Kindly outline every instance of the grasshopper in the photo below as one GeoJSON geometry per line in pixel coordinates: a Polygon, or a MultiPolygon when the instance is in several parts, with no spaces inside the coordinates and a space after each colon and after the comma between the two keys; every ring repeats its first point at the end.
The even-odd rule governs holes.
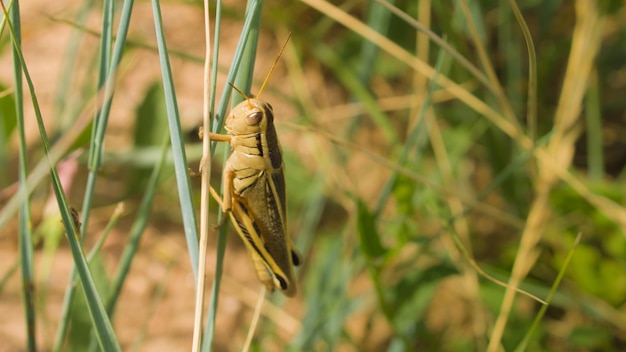
{"type": "Polygon", "coordinates": [[[246,247],[259,279],[271,293],[277,286],[287,297],[295,296],[296,290],[293,267],[301,264],[302,259],[286,229],[286,204],[284,166],[281,148],[274,124],[274,115],[272,105],[258,98],[285,47],[284,45],[269,72],[256,98],[248,97],[231,84],[234,89],[246,99],[233,108],[225,121],[225,128],[228,134],[209,133],[209,138],[214,141],[229,142],[232,151],[224,167],[222,179],[224,193],[221,205],[223,211],[229,213],[231,221],[246,247]]]}

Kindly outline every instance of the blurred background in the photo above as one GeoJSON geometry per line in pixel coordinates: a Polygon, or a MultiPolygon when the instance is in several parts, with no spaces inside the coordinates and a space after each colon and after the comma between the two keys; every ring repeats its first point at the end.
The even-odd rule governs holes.
{"type": "MultiPolygon", "coordinates": [[[[268,294],[251,348],[260,351],[492,351],[522,349],[537,351],[620,351],[626,349],[626,220],[624,174],[626,145],[626,6],[621,0],[419,1],[337,1],[307,0],[263,2],[251,92],[256,93],[289,34],[293,33],[261,97],[273,105],[286,166],[289,232],[305,259],[304,265],[296,270],[299,293],[288,300],[279,293],[268,294]]],[[[173,351],[190,349],[194,324],[194,280],[172,160],[181,156],[168,152],[151,199],[142,207],[169,128],[151,2],[137,1],[134,5],[125,47],[119,64],[102,157],[83,245],[86,253],[95,248],[90,259],[90,270],[103,301],[108,299],[123,253],[135,239],[138,245],[120,291],[112,324],[122,350],[173,351]],[[146,221],[137,237],[130,236],[139,220],[146,221]]],[[[1,27],[0,52],[0,186],[0,351],[27,350],[27,302],[34,302],[36,346],[41,350],[87,350],[92,322],[82,293],[64,304],[74,260],[47,175],[34,182],[30,199],[34,284],[23,286],[24,245],[14,201],[18,192],[19,144],[25,142],[29,176],[47,163],[29,91],[24,87],[24,137],[18,133],[11,37],[7,26],[1,27]],[[67,323],[67,331],[58,339],[60,321],[67,323]]],[[[103,3],[37,0],[20,3],[22,48],[51,144],[63,149],[57,167],[69,204],[82,214],[89,173],[88,152],[93,142],[88,111],[97,99],[103,3]]],[[[167,1],[160,4],[188,168],[197,169],[202,152],[197,132],[203,113],[204,18],[202,1],[167,1]]],[[[260,285],[242,242],[231,228],[227,239],[213,345],[214,351],[240,351],[250,327],[260,285]]],[[[229,0],[222,3],[216,95],[220,98],[242,29],[247,4],[229,0]]],[[[208,238],[207,291],[211,288],[216,269],[217,235],[208,238]]],[[[219,187],[226,145],[217,149],[212,168],[212,183],[219,187]]],[[[195,211],[199,211],[200,180],[190,179],[195,211]]],[[[113,36],[117,36],[122,4],[116,1],[113,36]]],[[[217,204],[211,203],[211,223],[217,226],[217,204]]],[[[211,25],[215,25],[215,6],[211,4],[211,25]]]]}

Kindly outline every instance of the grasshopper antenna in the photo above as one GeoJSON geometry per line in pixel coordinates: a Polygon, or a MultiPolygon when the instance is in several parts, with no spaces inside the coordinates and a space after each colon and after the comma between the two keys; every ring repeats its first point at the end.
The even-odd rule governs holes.
{"type": "Polygon", "coordinates": [[[283,45],[279,53],[264,80],[262,85],[257,94],[256,98],[260,98],[260,96],[266,85],[266,84],[274,70],[284,50],[285,49],[288,42],[291,37],[292,33],[290,31],[288,35],[288,36],[283,45]]]}
{"type": "Polygon", "coordinates": [[[233,83],[229,82],[229,84],[234,90],[248,101],[248,104],[251,109],[252,107],[250,103],[250,97],[249,97],[242,91],[236,87],[233,83]]]}

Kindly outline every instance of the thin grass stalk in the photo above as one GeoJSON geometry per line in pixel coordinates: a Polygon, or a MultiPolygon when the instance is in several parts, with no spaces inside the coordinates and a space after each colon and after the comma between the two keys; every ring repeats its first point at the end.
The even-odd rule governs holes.
{"type": "Polygon", "coordinates": [[[98,88],[103,87],[106,99],[102,103],[102,107],[94,122],[91,138],[92,142],[90,146],[88,163],[90,172],[89,173],[83,203],[82,216],[81,221],[83,225],[83,230],[80,234],[83,239],[88,223],[98,170],[100,169],[104,147],[104,135],[106,131],[116,83],[115,79],[126,41],[134,0],[125,0],[122,7],[121,15],[116,39],[112,54],[110,54],[111,44],[113,42],[112,33],[114,4],[112,0],[104,2],[103,25],[102,35],[100,45],[100,59],[98,84],[98,88]]]}
{"type": "Polygon", "coordinates": [[[22,68],[20,63],[21,37],[21,26],[19,0],[10,7],[10,15],[7,17],[7,10],[3,7],[5,18],[10,18],[9,26],[13,25],[13,41],[15,45],[12,48],[15,107],[19,139],[18,192],[22,200],[18,217],[19,227],[19,246],[22,280],[22,290],[24,298],[24,309],[26,326],[27,346],[27,351],[36,351],[36,326],[34,264],[32,225],[30,209],[30,200],[26,190],[26,181],[28,173],[27,151],[25,131],[22,68]]]}
{"type": "MultiPolygon", "coordinates": [[[[223,268],[223,261],[225,253],[227,232],[228,228],[224,223],[218,230],[216,263],[215,274],[210,297],[206,328],[205,329],[201,349],[203,351],[211,351],[213,346],[213,342],[215,330],[215,322],[219,297],[219,292],[223,268]]],[[[227,77],[227,81],[232,83],[239,70],[243,57],[244,48],[247,44],[248,34],[256,16],[260,16],[262,1],[252,0],[248,5],[241,34],[233,57],[233,62],[229,70],[227,77]]],[[[221,130],[224,122],[226,107],[228,101],[232,90],[231,86],[225,86],[215,114],[211,131],[216,133],[221,130]]],[[[211,142],[211,152],[215,152],[216,142],[211,142]]],[[[222,212],[218,212],[218,222],[222,224],[222,212]]],[[[225,190],[221,189],[220,196],[222,196],[225,190]]],[[[221,12],[217,12],[216,17],[221,16],[221,12]]],[[[216,28],[216,37],[219,32],[219,28],[216,28]]],[[[225,160],[229,155],[225,154],[225,160]]]]}
{"type": "MultiPolygon", "coordinates": [[[[117,224],[124,211],[123,203],[118,203],[114,210],[101,235],[93,246],[89,251],[86,257],[88,262],[91,263],[96,257],[102,248],[106,240],[111,232],[117,224]]],[[[80,228],[77,226],[77,230],[80,228]]]]}
{"type": "MultiPolygon", "coordinates": [[[[207,315],[207,323],[206,323],[201,346],[201,351],[208,351],[212,349],[212,344],[219,294],[223,265],[223,260],[225,255],[227,226],[220,226],[217,236],[216,255],[216,263],[214,279],[212,286],[211,293],[207,315]]],[[[215,121],[221,118],[216,115],[215,108],[217,85],[217,81],[219,50],[221,28],[222,6],[222,0],[216,2],[215,18],[214,43],[211,71],[209,107],[209,128],[220,125],[215,121]],[[211,124],[210,118],[214,118],[211,124]]],[[[224,216],[223,212],[217,211],[217,222],[222,224],[224,216]]],[[[209,143],[209,158],[211,157],[215,146],[209,143]]],[[[205,4],[205,16],[208,16],[208,5],[205,4]]],[[[204,142],[210,142],[207,137],[207,141],[203,141],[203,150],[204,148],[204,142]]],[[[206,187],[204,181],[201,187],[206,187]]],[[[208,32],[209,28],[204,30],[208,32]]],[[[214,133],[218,130],[212,130],[214,133]]]]}
{"type": "Polygon", "coordinates": [[[483,42],[480,38],[477,29],[466,0],[460,0],[460,4],[463,12],[471,35],[479,58],[484,70],[485,70],[492,86],[495,88],[496,96],[503,111],[508,120],[513,124],[518,131],[521,131],[521,127],[514,111],[502,87],[489,58],[483,42]]]}
{"type": "MultiPolygon", "coordinates": [[[[111,65],[112,56],[111,52],[113,44],[113,34],[114,0],[105,0],[103,4],[103,17],[101,34],[99,48],[99,54],[98,77],[97,88],[105,91],[105,100],[97,102],[98,105],[103,107],[112,101],[114,91],[112,88],[115,84],[112,73],[116,68],[111,65]]],[[[81,238],[84,238],[87,230],[96,183],[98,166],[96,161],[97,155],[103,153],[97,149],[103,145],[103,137],[104,131],[99,135],[99,129],[104,129],[100,123],[103,119],[103,110],[101,109],[95,116],[91,134],[91,142],[89,152],[88,165],[90,165],[83,201],[81,222],[83,225],[81,229],[81,238]]],[[[130,12],[124,17],[125,11],[132,11],[132,3],[130,8],[126,7],[123,12],[118,31],[122,29],[126,17],[126,27],[130,19],[130,12]]],[[[123,35],[120,40],[122,47],[127,36],[123,35]]],[[[69,292],[69,298],[73,297],[73,290],[69,292]]],[[[59,332],[64,331],[60,327],[59,332]]]]}
{"type": "Polygon", "coordinates": [[[535,48],[533,39],[527,24],[517,4],[514,0],[509,0],[510,5],[522,32],[525,40],[528,53],[528,78],[527,119],[528,128],[527,129],[529,138],[533,141],[535,140],[537,125],[537,64],[535,48]]]}
{"type": "MultiPolygon", "coordinates": [[[[201,184],[200,230],[199,257],[199,269],[198,284],[196,287],[196,294],[194,320],[194,326],[192,344],[192,351],[196,352],[200,350],[201,346],[201,338],[203,321],[205,288],[206,270],[206,261],[207,247],[209,232],[211,163],[212,157],[210,149],[210,138],[203,138],[202,151],[202,158],[199,167],[202,179],[201,184]]],[[[211,113],[212,107],[211,94],[216,90],[211,87],[211,41],[210,18],[210,8],[209,1],[205,0],[204,5],[205,51],[203,81],[203,125],[204,131],[210,131],[211,123],[211,113]]]]}
{"type": "MultiPolygon", "coordinates": [[[[90,315],[94,324],[101,348],[107,351],[119,351],[121,350],[116,338],[111,324],[107,316],[100,298],[97,291],[82,249],[78,233],[58,175],[55,166],[50,161],[50,147],[41,112],[31,77],[25,62],[13,28],[9,21],[9,29],[11,33],[12,42],[29,89],[44,151],[49,163],[50,172],[52,179],[52,186],[56,197],[72,252],[86,296],[90,315]]],[[[6,17],[7,13],[3,3],[2,8],[6,17]]]]}
{"type": "MultiPolygon", "coordinates": [[[[425,95],[429,85],[427,78],[414,71],[413,74],[414,75],[412,84],[414,88],[414,98],[409,113],[408,118],[409,120],[407,132],[407,138],[409,130],[410,132],[419,121],[420,103],[425,95]]],[[[415,43],[416,49],[416,57],[425,62],[429,62],[430,44],[428,36],[424,33],[418,31],[416,37],[415,43]]],[[[418,20],[425,28],[429,28],[431,24],[431,10],[432,5],[430,0],[425,0],[418,3],[418,20]]],[[[412,21],[417,22],[412,18],[409,19],[412,21]]]]}
{"type": "MultiPolygon", "coordinates": [[[[251,96],[251,88],[253,79],[257,48],[259,37],[261,12],[263,7],[263,0],[257,0],[258,2],[254,8],[251,1],[247,1],[246,16],[251,18],[250,25],[247,31],[241,33],[246,37],[243,49],[241,62],[233,83],[237,87],[249,96],[251,96]]],[[[246,98],[237,94],[231,98],[231,109],[235,106],[246,98]]],[[[231,87],[224,87],[229,89],[231,87]]]]}
{"type": "Polygon", "coordinates": [[[174,164],[177,186],[183,221],[186,241],[192,268],[197,285],[198,271],[198,241],[199,237],[196,225],[196,218],[187,166],[187,160],[184,145],[184,134],[181,128],[180,119],[167,46],[165,36],[163,31],[159,0],[153,0],[152,4],[155,27],[164,92],[172,150],[174,157],[174,164]]]}
{"type": "Polygon", "coordinates": [[[242,352],[249,352],[250,348],[254,335],[257,326],[259,321],[261,311],[265,300],[266,289],[263,285],[259,291],[257,300],[254,311],[245,341],[242,348],[242,352]]]}
{"type": "MultiPolygon", "coordinates": [[[[543,150],[556,163],[559,170],[568,169],[573,156],[574,144],[578,135],[578,130],[572,128],[578,120],[584,95],[592,69],[594,58],[598,54],[602,24],[602,17],[597,13],[595,1],[590,0],[577,0],[575,5],[576,9],[577,20],[561,95],[555,116],[555,123],[553,129],[554,135],[549,143],[543,150]]],[[[536,196],[531,206],[526,226],[522,234],[520,246],[517,253],[508,287],[501,305],[500,311],[491,334],[488,351],[496,352],[500,347],[500,342],[504,333],[515,296],[515,290],[532,267],[538,256],[539,252],[536,246],[542,235],[550,212],[549,194],[562,176],[555,172],[553,163],[546,163],[546,159],[540,159],[538,166],[538,174],[535,181],[536,187],[536,196]]]]}
{"type": "MultiPolygon", "coordinates": [[[[250,32],[252,24],[255,20],[255,17],[260,15],[261,0],[251,0],[246,13],[240,37],[234,52],[232,64],[227,75],[227,83],[234,83],[236,78],[239,74],[240,67],[243,57],[244,50],[247,45],[248,33],[250,32]]],[[[223,88],[221,97],[218,104],[211,132],[219,133],[223,127],[227,106],[232,92],[232,88],[228,84],[223,88]]],[[[217,142],[213,141],[211,144],[211,151],[214,152],[217,142]]]]}
{"type": "Polygon", "coordinates": [[[553,298],[557,291],[559,285],[565,274],[576,249],[582,237],[582,233],[579,233],[576,237],[573,245],[568,252],[564,261],[554,282],[553,283],[544,303],[535,317],[531,326],[522,340],[514,350],[516,352],[522,352],[526,350],[533,334],[539,328],[539,324],[544,316],[553,298]]]}
{"type": "MultiPolygon", "coordinates": [[[[368,85],[372,74],[374,71],[374,67],[379,49],[375,44],[366,40],[363,40],[361,47],[359,62],[361,64],[358,70],[358,75],[360,82],[364,85],[368,85]]],[[[389,27],[389,23],[391,15],[390,11],[383,11],[383,7],[378,3],[370,1],[368,5],[367,23],[369,27],[375,30],[383,35],[387,35],[389,27]]],[[[395,4],[395,0],[388,0],[391,5],[395,4]]]]}

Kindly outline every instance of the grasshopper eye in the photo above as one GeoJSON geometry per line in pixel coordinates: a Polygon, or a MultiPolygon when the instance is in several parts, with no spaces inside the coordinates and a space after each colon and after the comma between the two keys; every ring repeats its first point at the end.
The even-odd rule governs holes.
{"type": "Polygon", "coordinates": [[[256,125],[258,125],[263,116],[263,112],[259,111],[257,111],[247,115],[246,123],[251,126],[256,125]]]}

